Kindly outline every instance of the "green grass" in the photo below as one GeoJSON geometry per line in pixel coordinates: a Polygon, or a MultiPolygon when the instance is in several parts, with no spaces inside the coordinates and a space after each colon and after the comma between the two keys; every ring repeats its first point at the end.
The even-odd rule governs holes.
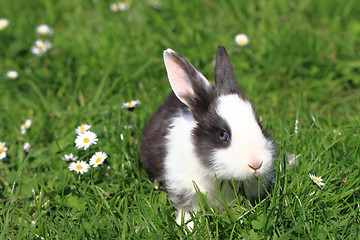
{"type": "Polygon", "coordinates": [[[109,8],[111,1],[82,0],[66,1],[50,1],[0,0],[0,18],[10,19],[10,25],[0,33],[0,142],[5,142],[8,149],[6,158],[0,161],[0,239],[186,239],[360,239],[360,127],[359,120],[360,98],[360,0],[338,1],[334,0],[220,1],[199,1],[163,0],[161,9],[155,10],[145,1],[133,1],[130,10],[120,13],[112,13],[109,8]],[[201,210],[195,216],[196,226],[191,233],[176,226],[174,208],[162,189],[157,189],[140,165],[138,152],[142,127],[170,91],[162,58],[162,51],[169,47],[185,56],[206,76],[213,82],[213,59],[218,45],[225,45],[232,60],[239,84],[247,96],[255,105],[264,125],[274,138],[279,150],[274,189],[270,196],[256,206],[251,206],[241,194],[232,207],[213,211],[202,201],[201,210]],[[97,149],[109,154],[104,164],[80,176],[68,170],[66,162],[59,160],[63,155],[72,152],[86,162],[97,149]],[[54,44],[53,49],[41,57],[31,55],[30,47],[39,37],[35,32],[35,27],[44,23],[54,28],[54,36],[47,38],[54,44]],[[91,124],[99,139],[98,144],[85,151],[76,149],[74,128],[83,123],[91,124]],[[234,45],[234,35],[244,33],[250,37],[250,44],[242,49],[234,45]],[[286,153],[301,154],[298,167],[286,167],[286,153]],[[120,108],[123,102],[138,98],[142,103],[132,112],[120,108]],[[311,182],[308,173],[323,177],[326,186],[321,189],[311,182]],[[27,119],[34,120],[30,130],[24,135],[20,135],[20,125],[27,119]],[[1,77],[11,69],[18,71],[20,77],[14,81],[1,77]],[[22,146],[25,141],[31,142],[32,148],[28,154],[23,153],[22,146]],[[298,133],[293,132],[298,119],[298,133]],[[131,125],[132,129],[122,128],[131,125]]]}

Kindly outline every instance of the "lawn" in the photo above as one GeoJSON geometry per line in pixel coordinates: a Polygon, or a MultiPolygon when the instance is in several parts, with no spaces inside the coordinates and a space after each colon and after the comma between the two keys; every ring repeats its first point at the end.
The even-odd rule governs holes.
{"type": "Polygon", "coordinates": [[[360,19],[360,1],[356,0],[296,0],[256,1],[234,0],[211,1],[207,0],[191,1],[171,0],[126,2],[128,9],[115,12],[110,9],[111,0],[86,0],[61,1],[49,0],[0,0],[0,19],[9,19],[9,24],[0,31],[0,142],[5,142],[6,156],[0,162],[0,239],[299,239],[360,239],[360,19]],[[141,131],[147,119],[171,92],[162,58],[163,49],[171,48],[183,55],[213,83],[215,49],[220,45],[225,46],[233,63],[240,87],[255,106],[264,126],[273,137],[278,148],[275,183],[272,193],[255,207],[241,195],[225,210],[211,209],[205,201],[201,203],[201,210],[194,215],[195,226],[192,232],[175,224],[175,209],[161,186],[151,181],[139,162],[139,152],[141,131]],[[89,163],[91,156],[100,151],[108,154],[104,162],[82,174],[69,170],[69,162],[60,159],[66,154],[73,153],[81,161],[89,163]],[[75,147],[76,127],[88,123],[98,139],[97,143],[84,150],[75,147]],[[53,46],[40,56],[32,53],[31,49],[36,40],[48,41],[53,46]],[[234,37],[241,32],[250,38],[249,44],[241,47],[235,44],[234,37]],[[44,23],[53,29],[53,34],[43,36],[36,32],[36,27],[44,23]],[[132,111],[121,108],[124,103],[137,99],[142,102],[132,111]],[[322,177],[324,186],[320,188],[309,178],[309,173],[322,177]],[[296,165],[289,165],[289,154],[299,155],[296,165]],[[32,120],[31,126],[22,134],[21,126],[28,119],[32,120]],[[14,80],[6,76],[11,69],[19,74],[14,80]],[[31,149],[26,153],[23,148],[25,142],[30,143],[31,149]]]}

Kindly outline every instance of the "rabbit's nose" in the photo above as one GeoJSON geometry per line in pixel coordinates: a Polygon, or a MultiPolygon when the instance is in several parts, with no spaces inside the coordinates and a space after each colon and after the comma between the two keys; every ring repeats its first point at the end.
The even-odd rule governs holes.
{"type": "Polygon", "coordinates": [[[249,167],[255,171],[257,171],[262,165],[262,161],[261,161],[257,159],[253,159],[248,165],[249,167]]]}

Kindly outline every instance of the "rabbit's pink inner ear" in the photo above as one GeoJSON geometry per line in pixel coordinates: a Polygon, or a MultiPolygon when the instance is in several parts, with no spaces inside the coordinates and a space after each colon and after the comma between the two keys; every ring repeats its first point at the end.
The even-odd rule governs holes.
{"type": "Polygon", "coordinates": [[[174,51],[170,49],[169,49],[164,52],[164,60],[168,76],[169,81],[172,89],[179,100],[183,102],[184,104],[188,105],[187,98],[188,97],[192,98],[191,97],[195,96],[195,93],[192,87],[192,84],[190,78],[185,69],[185,66],[173,55],[174,51]]]}

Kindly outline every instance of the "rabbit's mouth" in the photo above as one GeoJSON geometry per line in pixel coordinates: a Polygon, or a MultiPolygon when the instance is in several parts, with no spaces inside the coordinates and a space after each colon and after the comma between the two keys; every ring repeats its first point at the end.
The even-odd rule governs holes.
{"type": "Polygon", "coordinates": [[[260,173],[260,169],[262,166],[263,162],[258,162],[260,163],[252,164],[248,164],[248,167],[254,171],[254,173],[253,171],[254,176],[258,176],[259,171],[260,173]]]}

